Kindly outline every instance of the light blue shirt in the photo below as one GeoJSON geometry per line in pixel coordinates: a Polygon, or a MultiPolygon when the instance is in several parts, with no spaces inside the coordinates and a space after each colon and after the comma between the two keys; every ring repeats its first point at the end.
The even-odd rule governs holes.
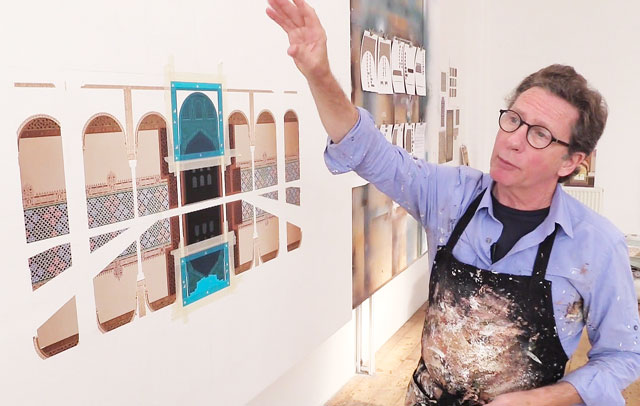
{"type": "MultiPolygon", "coordinates": [[[[491,262],[490,246],[501,236],[502,224],[494,217],[490,193],[485,194],[474,216],[453,250],[454,257],[463,262],[484,269],[515,275],[531,275],[538,246],[554,229],[557,222],[560,226],[552,250],[545,279],[551,281],[555,320],[561,343],[568,357],[576,350],[583,329],[586,325],[592,348],[586,365],[566,375],[562,380],[572,383],[587,406],[625,405],[621,391],[640,376],[640,321],[626,243],[623,234],[608,221],[570,196],[558,185],[554,194],[548,216],[536,229],[521,238],[506,256],[495,263],[491,262]]],[[[429,251],[429,258],[432,264],[437,245],[444,245],[458,220],[475,197],[487,187],[490,191],[493,181],[489,174],[467,167],[437,165],[413,158],[403,148],[391,145],[375,127],[372,117],[366,110],[359,109],[360,119],[340,143],[334,144],[329,139],[325,152],[325,161],[330,171],[337,174],[353,170],[401,205],[426,228],[429,251]]]]}

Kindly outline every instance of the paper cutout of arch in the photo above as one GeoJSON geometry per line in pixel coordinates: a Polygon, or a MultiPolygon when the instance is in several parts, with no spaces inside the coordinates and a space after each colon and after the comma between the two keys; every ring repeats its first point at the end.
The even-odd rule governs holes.
{"type": "Polygon", "coordinates": [[[271,186],[277,185],[278,181],[277,172],[277,160],[276,149],[277,145],[276,136],[276,128],[274,116],[268,111],[264,111],[259,114],[256,124],[255,133],[254,178],[255,176],[255,188],[259,189],[271,186]]]}
{"type": "Polygon", "coordinates": [[[174,174],[170,172],[167,160],[168,154],[168,146],[166,122],[162,116],[157,113],[149,113],[141,120],[136,133],[136,182],[138,197],[138,207],[139,217],[168,210],[178,206],[177,182],[174,174]]]}
{"type": "Polygon", "coordinates": [[[18,131],[18,144],[20,173],[22,192],[26,240],[30,243],[70,233],[69,227],[61,131],[59,123],[53,118],[42,115],[28,118],[18,131]]]}
{"type": "Polygon", "coordinates": [[[85,127],[83,138],[84,162],[87,202],[88,222],[90,228],[101,226],[131,219],[134,215],[132,178],[123,129],[115,118],[105,113],[102,113],[93,117],[85,127]]]}
{"type": "Polygon", "coordinates": [[[299,139],[299,125],[298,118],[295,112],[290,110],[285,113],[284,120],[285,153],[285,181],[288,182],[298,180],[300,179],[299,139]]]}
{"type": "Polygon", "coordinates": [[[230,195],[253,190],[253,177],[251,151],[251,144],[249,123],[245,115],[240,111],[235,111],[229,116],[228,121],[229,147],[236,152],[236,156],[231,158],[231,164],[226,169],[225,177],[226,195],[230,195]]]}

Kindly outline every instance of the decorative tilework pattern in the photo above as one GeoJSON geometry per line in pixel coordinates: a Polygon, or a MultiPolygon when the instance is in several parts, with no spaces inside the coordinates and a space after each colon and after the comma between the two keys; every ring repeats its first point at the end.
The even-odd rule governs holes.
{"type": "Polygon", "coordinates": [[[164,219],[156,222],[146,231],[140,236],[141,250],[146,250],[170,244],[171,240],[170,219],[164,219]]]}
{"type": "Polygon", "coordinates": [[[72,264],[70,245],[68,242],[67,244],[59,245],[32,257],[28,259],[31,276],[31,282],[34,290],[51,280],[70,267],[72,264]]]}
{"type": "Polygon", "coordinates": [[[89,198],[87,200],[88,222],[89,228],[93,228],[134,218],[133,205],[133,192],[130,190],[107,195],[89,198]]]}
{"type": "Polygon", "coordinates": [[[294,204],[295,205],[300,206],[300,188],[298,187],[288,187],[290,188],[286,188],[286,202],[290,204],[294,204]]]}
{"type": "Polygon", "coordinates": [[[245,169],[241,169],[241,192],[245,192],[254,190],[253,189],[253,185],[252,170],[251,168],[247,168],[245,169]]]}
{"type": "Polygon", "coordinates": [[[125,230],[120,230],[116,231],[99,235],[98,236],[90,237],[90,252],[93,252],[107,243],[116,237],[125,230]]]}
{"type": "Polygon", "coordinates": [[[300,179],[300,164],[299,159],[294,159],[296,160],[291,160],[286,162],[285,167],[285,181],[288,182],[300,179]]]}
{"type": "Polygon", "coordinates": [[[263,194],[260,196],[265,197],[274,200],[278,200],[278,190],[263,194]]]}
{"type": "Polygon", "coordinates": [[[25,229],[27,242],[32,242],[46,239],[69,233],[69,226],[67,204],[62,203],[53,205],[33,208],[24,210],[24,215],[25,229]]]}
{"type": "Polygon", "coordinates": [[[270,165],[256,168],[254,173],[255,178],[256,188],[259,189],[267,187],[277,185],[277,166],[274,164],[270,165]]]}
{"type": "Polygon", "coordinates": [[[117,258],[127,257],[129,256],[136,255],[137,253],[136,247],[136,243],[135,241],[125,249],[117,258]]]}
{"type": "Polygon", "coordinates": [[[138,204],[139,216],[143,216],[164,211],[169,209],[169,194],[168,185],[165,183],[138,189],[138,204]]]}
{"type": "Polygon", "coordinates": [[[252,205],[248,203],[243,200],[242,203],[242,222],[251,221],[253,220],[253,205],[252,205]]]}

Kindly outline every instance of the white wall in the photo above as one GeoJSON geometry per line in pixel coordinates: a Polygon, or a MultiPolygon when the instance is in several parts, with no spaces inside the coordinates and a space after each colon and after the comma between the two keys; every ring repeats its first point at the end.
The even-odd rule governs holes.
{"type": "MultiPolygon", "coordinates": [[[[0,203],[3,219],[0,241],[6,254],[3,260],[5,291],[0,297],[0,358],[2,362],[0,403],[13,404],[165,404],[183,402],[234,405],[246,404],[347,323],[351,316],[351,185],[332,176],[325,168],[322,155],[326,139],[307,86],[286,53],[286,36],[264,13],[266,2],[199,1],[146,3],[119,0],[99,2],[66,2],[64,6],[42,1],[14,4],[0,28],[3,45],[0,103],[3,113],[0,128],[5,140],[5,153],[1,163],[3,199],[0,203]],[[125,122],[123,92],[81,89],[83,83],[166,86],[172,73],[177,78],[198,78],[202,81],[222,82],[224,88],[274,90],[273,94],[256,96],[256,111],[267,107],[277,116],[279,166],[284,171],[284,139],[282,118],[286,110],[294,108],[300,119],[301,207],[284,207],[284,183],[280,184],[280,206],[266,208],[280,217],[280,231],[289,219],[301,227],[303,237],[300,249],[287,253],[285,233],[281,231],[279,258],[231,279],[231,287],[184,309],[178,302],[105,334],[98,332],[92,278],[152,223],[152,218],[127,223],[128,230],[96,252],[89,254],[81,130],[92,114],[104,111],[125,122]],[[73,267],[32,293],[27,258],[49,247],[53,241],[25,243],[16,131],[27,117],[44,112],[61,121],[71,233],[55,241],[72,243],[73,267]],[[43,361],[34,351],[32,339],[38,327],[74,294],[77,302],[80,334],[80,345],[43,361]],[[14,88],[14,82],[54,83],[53,89],[14,88]],[[283,95],[284,90],[298,90],[298,95],[283,95]]],[[[349,1],[313,2],[322,20],[336,22],[327,28],[333,69],[344,88],[350,84],[349,39],[349,1]]],[[[134,97],[134,123],[146,111],[157,111],[170,118],[163,92],[150,96],[137,91],[134,97]]]]}
{"type": "Polygon", "coordinates": [[[460,28],[461,49],[468,49],[462,75],[466,94],[467,128],[472,164],[483,170],[488,170],[489,159],[497,126],[498,110],[504,107],[504,99],[525,76],[549,64],[556,63],[573,65],[607,100],[610,114],[605,131],[597,148],[596,186],[605,188],[603,214],[625,233],[640,232],[640,181],[637,175],[640,171],[639,149],[640,139],[636,134],[637,96],[640,92],[637,67],[640,62],[640,27],[637,23],[640,3],[617,0],[606,2],[589,0],[580,2],[543,0],[534,2],[492,1],[472,1],[442,2],[441,7],[446,3],[451,15],[468,9],[468,17],[460,28]]]}

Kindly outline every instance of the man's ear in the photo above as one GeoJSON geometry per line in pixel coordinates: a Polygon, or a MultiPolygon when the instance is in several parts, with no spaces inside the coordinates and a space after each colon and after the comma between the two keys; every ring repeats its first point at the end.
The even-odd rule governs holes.
{"type": "Polygon", "coordinates": [[[558,171],[558,176],[561,177],[567,176],[572,174],[577,167],[585,160],[586,156],[585,152],[576,152],[571,155],[564,157],[561,166],[558,171]]]}

